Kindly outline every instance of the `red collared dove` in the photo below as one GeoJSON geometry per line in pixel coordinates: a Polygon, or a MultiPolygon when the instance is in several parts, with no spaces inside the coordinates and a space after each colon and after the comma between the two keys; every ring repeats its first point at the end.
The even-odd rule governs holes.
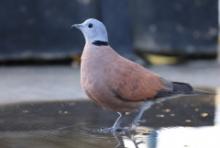
{"type": "Polygon", "coordinates": [[[145,109],[150,107],[155,101],[179,94],[190,94],[193,92],[193,88],[189,84],[177,82],[172,82],[163,78],[138,64],[135,63],[121,56],[109,45],[107,32],[104,24],[96,19],[91,18],[86,20],[82,23],[73,25],[75,27],[79,29],[83,33],[85,40],[85,44],[83,52],[81,59],[81,85],[90,99],[94,100],[98,104],[105,108],[118,112],[120,116],[116,121],[112,128],[113,130],[117,129],[120,123],[120,118],[124,112],[140,111],[134,123],[136,124],[142,115],[145,109]]]}

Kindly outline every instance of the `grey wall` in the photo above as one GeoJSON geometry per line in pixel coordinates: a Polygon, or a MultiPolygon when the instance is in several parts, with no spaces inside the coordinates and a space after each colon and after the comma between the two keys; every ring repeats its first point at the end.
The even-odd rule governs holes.
{"type": "Polygon", "coordinates": [[[215,54],[217,47],[218,21],[218,9],[217,0],[170,0],[165,2],[164,0],[138,0],[133,7],[132,12],[134,20],[135,46],[139,48],[146,48],[150,51],[155,52],[171,53],[184,54],[215,54]]]}
{"type": "Polygon", "coordinates": [[[110,1],[100,0],[65,0],[61,1],[55,0],[0,0],[0,59],[24,58],[31,57],[52,58],[69,56],[75,52],[80,52],[84,42],[83,38],[79,31],[69,29],[72,24],[81,22],[87,18],[94,17],[103,21],[106,25],[109,31],[110,41],[114,47],[125,53],[129,52],[134,48],[138,48],[150,52],[174,54],[216,54],[218,23],[217,12],[217,0],[171,0],[167,1],[161,0],[139,0],[135,1],[131,0],[123,0],[119,1],[115,0],[110,1]]]}
{"type": "Polygon", "coordinates": [[[0,21],[1,19],[0,28],[0,58],[34,57],[51,58],[56,57],[60,57],[68,55],[71,53],[76,52],[83,46],[83,38],[79,31],[71,29],[71,25],[74,23],[80,22],[89,17],[97,17],[97,9],[96,0],[88,4],[79,1],[73,0],[66,0],[62,1],[56,0],[10,0],[8,1],[4,0],[0,0],[0,21]]]}

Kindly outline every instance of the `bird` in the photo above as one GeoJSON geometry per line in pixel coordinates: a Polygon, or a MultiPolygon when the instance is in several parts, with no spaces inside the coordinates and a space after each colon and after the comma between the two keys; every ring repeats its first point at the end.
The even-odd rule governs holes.
{"type": "Polygon", "coordinates": [[[194,90],[190,84],[181,82],[174,82],[166,79],[144,67],[132,61],[125,58],[120,55],[111,47],[109,43],[107,30],[104,24],[100,21],[94,18],[90,18],[79,24],[75,24],[71,26],[79,29],[82,33],[85,39],[85,43],[81,58],[80,79],[81,86],[84,90],[88,97],[98,104],[104,108],[118,113],[120,115],[116,120],[113,125],[110,129],[114,132],[121,128],[120,125],[123,118],[127,112],[138,112],[132,123],[132,127],[136,127],[139,123],[140,119],[145,111],[145,110],[149,108],[156,102],[160,102],[177,95],[192,94],[194,90]]]}

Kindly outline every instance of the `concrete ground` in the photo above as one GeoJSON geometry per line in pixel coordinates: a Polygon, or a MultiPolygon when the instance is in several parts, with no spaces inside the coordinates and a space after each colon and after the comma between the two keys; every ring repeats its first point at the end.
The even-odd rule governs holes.
{"type": "MultiPolygon", "coordinates": [[[[80,75],[79,68],[73,68],[69,66],[19,66],[15,67],[0,67],[0,104],[36,101],[45,101],[62,100],[85,99],[87,98],[85,94],[80,87],[80,75]]],[[[161,76],[174,81],[181,81],[191,83],[193,86],[215,88],[220,87],[220,66],[214,61],[198,61],[196,62],[191,62],[186,64],[173,66],[168,65],[164,66],[156,66],[149,68],[152,70],[161,75],[161,76]]]]}

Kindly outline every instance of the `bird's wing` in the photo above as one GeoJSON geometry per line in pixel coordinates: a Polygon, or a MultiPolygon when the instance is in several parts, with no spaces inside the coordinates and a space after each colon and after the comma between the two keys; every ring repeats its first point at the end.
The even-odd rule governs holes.
{"type": "Polygon", "coordinates": [[[110,74],[112,75],[110,79],[111,89],[117,98],[128,101],[141,101],[149,99],[153,99],[160,91],[171,91],[172,89],[172,85],[170,85],[170,82],[163,79],[159,76],[141,66],[126,59],[122,57],[121,57],[116,61],[113,63],[117,63],[112,66],[114,73],[110,74]]]}

